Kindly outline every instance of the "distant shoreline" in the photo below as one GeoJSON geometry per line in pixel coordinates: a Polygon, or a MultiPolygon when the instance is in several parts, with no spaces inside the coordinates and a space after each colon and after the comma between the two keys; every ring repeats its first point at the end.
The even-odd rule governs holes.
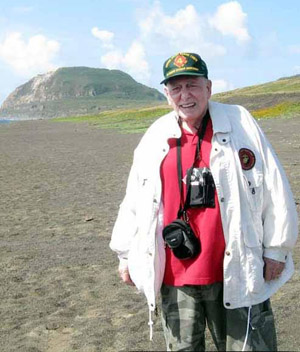
{"type": "Polygon", "coordinates": [[[0,119],[0,124],[4,124],[12,122],[12,120],[10,119],[0,119]]]}
{"type": "Polygon", "coordinates": [[[0,123],[19,122],[17,121],[28,121],[41,120],[45,120],[45,118],[37,117],[6,117],[1,117],[0,119],[0,123]]]}

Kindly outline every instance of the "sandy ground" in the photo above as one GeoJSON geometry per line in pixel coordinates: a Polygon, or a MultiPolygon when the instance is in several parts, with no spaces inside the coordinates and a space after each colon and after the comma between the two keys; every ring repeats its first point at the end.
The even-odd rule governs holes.
{"type": "MultiPolygon", "coordinates": [[[[128,173],[132,158],[132,152],[141,135],[122,135],[115,132],[100,130],[87,124],[57,123],[50,121],[31,121],[0,125],[0,337],[0,351],[49,352],[81,351],[88,352],[97,351],[164,350],[165,346],[161,331],[160,318],[156,319],[154,341],[149,343],[148,312],[144,297],[136,293],[134,289],[121,284],[116,274],[117,262],[116,256],[108,248],[109,239],[120,201],[123,197],[128,173]]],[[[299,243],[294,253],[296,268],[295,276],[272,299],[277,322],[280,350],[300,350],[300,303],[299,299],[300,279],[300,250],[299,243]]],[[[260,122],[278,154],[288,175],[297,203],[300,203],[300,119],[282,120],[278,119],[260,122]]],[[[207,349],[215,349],[209,339],[207,349]]]]}

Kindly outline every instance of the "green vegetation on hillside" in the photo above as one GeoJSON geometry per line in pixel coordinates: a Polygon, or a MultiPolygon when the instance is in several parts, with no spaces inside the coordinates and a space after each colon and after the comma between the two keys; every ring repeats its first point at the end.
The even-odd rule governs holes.
{"type": "Polygon", "coordinates": [[[117,94],[119,98],[140,100],[151,99],[164,100],[164,96],[155,89],[146,86],[137,82],[128,74],[119,70],[100,69],[96,68],[82,67],[65,67],[57,70],[53,76],[52,83],[50,87],[57,96],[68,97],[88,96],[93,97],[99,96],[105,93],[109,98],[109,93],[113,93],[113,97],[117,94]]]}
{"type": "Polygon", "coordinates": [[[291,77],[281,78],[281,79],[263,84],[251,86],[230,91],[213,95],[217,98],[224,98],[233,96],[238,95],[244,95],[248,96],[260,94],[281,93],[300,93],[300,75],[291,77]]]}
{"type": "Polygon", "coordinates": [[[214,95],[213,100],[221,102],[242,105],[249,109],[255,118],[267,118],[282,117],[287,118],[300,116],[300,75],[297,76],[282,78],[276,81],[258,85],[243,88],[214,95]]]}
{"type": "Polygon", "coordinates": [[[164,115],[171,111],[171,108],[166,106],[158,106],[154,107],[138,109],[106,111],[101,113],[97,115],[83,116],[77,116],[65,118],[56,118],[51,121],[66,122],[87,122],[100,128],[105,129],[116,129],[124,133],[140,133],[145,132],[149,125],[153,122],[159,117],[164,115]]]}
{"type": "Polygon", "coordinates": [[[283,118],[299,117],[300,115],[300,102],[298,103],[284,102],[271,107],[259,109],[251,111],[251,112],[255,118],[266,118],[285,117],[283,118]]]}
{"type": "MultiPolygon", "coordinates": [[[[142,133],[159,117],[171,111],[171,108],[167,106],[156,106],[156,107],[129,109],[120,109],[109,111],[105,111],[97,115],[79,116],[52,119],[52,121],[65,122],[86,122],[103,129],[116,129],[123,133],[142,133]]],[[[286,102],[267,108],[259,109],[250,111],[256,119],[281,117],[283,118],[300,117],[300,103],[292,103],[286,102]]]]}
{"type": "Polygon", "coordinates": [[[213,100],[231,104],[238,104],[244,106],[252,112],[258,117],[265,117],[280,116],[292,113],[299,115],[299,107],[298,103],[300,100],[300,75],[283,78],[276,81],[258,85],[251,86],[222,93],[216,94],[212,97],[213,100]]]}

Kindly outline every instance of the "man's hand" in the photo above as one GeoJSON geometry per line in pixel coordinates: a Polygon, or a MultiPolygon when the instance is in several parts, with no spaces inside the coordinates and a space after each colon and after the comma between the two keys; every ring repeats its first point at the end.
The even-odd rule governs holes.
{"type": "Polygon", "coordinates": [[[268,258],[264,257],[265,266],[264,269],[264,277],[266,281],[274,280],[279,278],[285,266],[285,263],[268,258]]]}
{"type": "Polygon", "coordinates": [[[131,279],[130,277],[128,268],[123,268],[118,270],[119,274],[120,277],[123,282],[128,285],[133,286],[134,286],[134,284],[131,279]]]}

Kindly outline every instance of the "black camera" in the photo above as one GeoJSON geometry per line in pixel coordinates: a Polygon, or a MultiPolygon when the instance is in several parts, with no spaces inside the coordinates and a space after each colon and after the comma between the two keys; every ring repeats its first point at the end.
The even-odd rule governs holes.
{"type": "Polygon", "coordinates": [[[168,246],[173,252],[175,256],[179,259],[190,259],[196,256],[200,253],[200,241],[195,235],[189,224],[182,220],[178,219],[166,226],[163,230],[163,237],[165,241],[168,246]]]}
{"type": "Polygon", "coordinates": [[[214,182],[213,177],[209,168],[206,167],[202,168],[193,167],[187,170],[187,180],[186,178],[187,186],[187,205],[190,207],[204,207],[215,208],[215,186],[214,182]]]}

